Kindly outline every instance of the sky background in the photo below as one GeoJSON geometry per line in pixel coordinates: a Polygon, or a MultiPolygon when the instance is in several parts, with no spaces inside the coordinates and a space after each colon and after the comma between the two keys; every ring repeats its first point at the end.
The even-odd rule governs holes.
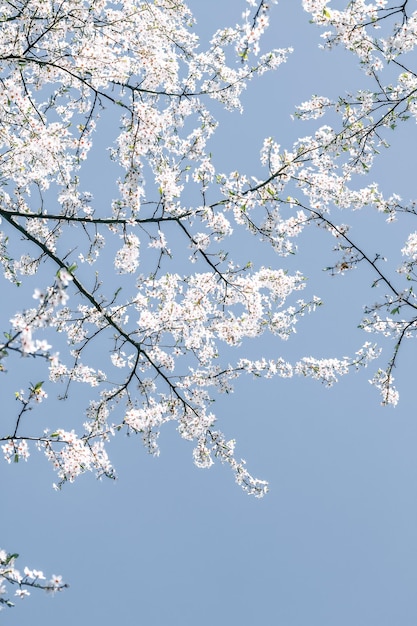
{"type": "MultiPolygon", "coordinates": [[[[3,501],[0,525],[3,548],[21,553],[18,564],[61,575],[71,588],[52,598],[38,592],[0,615],[0,622],[12,626],[35,624],[68,626],[129,624],[198,626],[272,624],[276,626],[415,626],[417,622],[416,582],[417,578],[417,434],[414,341],[404,346],[396,373],[401,403],[394,409],[380,407],[378,394],[367,382],[374,370],[368,369],[343,379],[330,390],[311,380],[238,380],[234,394],[217,401],[220,430],[237,439],[237,454],[247,459],[250,472],[270,482],[270,492],[262,501],[247,496],[235,485],[229,468],[216,464],[209,470],[199,470],[192,464],[192,444],[179,438],[173,425],[164,426],[160,438],[161,455],[157,460],[147,455],[139,438],[116,437],[109,448],[119,476],[118,482],[97,481],[87,474],[58,493],[51,488],[55,477],[45,459],[34,450],[28,463],[0,464],[3,501]]],[[[223,113],[213,104],[221,124],[211,146],[218,169],[260,173],[258,155],[264,137],[272,135],[283,147],[309,132],[307,125],[290,119],[295,105],[315,94],[335,96],[363,83],[356,59],[340,52],[326,53],[318,50],[319,30],[310,24],[298,1],[283,0],[271,9],[271,25],[264,47],[295,47],[288,64],[250,84],[244,98],[245,114],[223,113]]],[[[248,356],[271,355],[293,361],[304,355],[340,356],[353,353],[369,338],[358,329],[363,305],[373,301],[372,274],[364,268],[334,279],[321,269],[332,262],[330,237],[318,230],[309,230],[300,243],[300,255],[285,260],[266,251],[262,264],[303,270],[310,277],[310,292],[322,296],[326,305],[300,323],[298,334],[287,343],[275,338],[251,344],[248,356]]],[[[406,199],[415,195],[415,124],[411,122],[390,137],[392,148],[379,159],[372,176],[387,194],[396,191],[406,199]]],[[[352,232],[368,251],[388,255],[395,269],[406,234],[415,227],[410,217],[387,228],[382,216],[360,213],[339,219],[354,224],[352,232]]],[[[245,3],[237,0],[201,2],[188,2],[198,19],[197,30],[205,42],[216,28],[237,22],[245,3]]],[[[74,414],[89,390],[77,386],[77,399],[70,407],[74,414]]],[[[15,383],[12,372],[0,380],[3,396],[15,383]]],[[[44,411],[60,411],[59,403],[45,403],[44,411]]],[[[64,427],[72,428],[67,410],[64,427]]],[[[256,245],[245,253],[259,254],[256,245]]]]}

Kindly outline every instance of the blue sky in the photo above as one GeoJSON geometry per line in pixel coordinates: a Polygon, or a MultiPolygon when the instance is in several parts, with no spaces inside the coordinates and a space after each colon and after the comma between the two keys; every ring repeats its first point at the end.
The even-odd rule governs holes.
{"type": "MultiPolygon", "coordinates": [[[[88,475],[57,493],[50,487],[55,478],[46,461],[34,451],[28,464],[0,465],[3,490],[2,541],[6,549],[20,552],[22,565],[62,574],[70,589],[52,598],[37,593],[0,616],[4,624],[82,625],[145,624],[149,626],[181,625],[272,624],[279,626],[416,626],[415,588],[417,555],[417,477],[414,345],[406,345],[396,372],[401,398],[397,409],[381,408],[377,392],[368,384],[370,369],[351,375],[329,390],[310,380],[239,380],[234,394],[216,402],[221,430],[238,441],[238,451],[255,475],[270,481],[270,493],[261,501],[248,497],[238,489],[228,468],[216,465],[208,471],[198,470],[192,463],[192,446],[179,438],[172,425],[165,426],[160,437],[161,456],[156,460],[147,455],[138,438],[115,438],[109,450],[119,475],[118,482],[98,481],[88,475]]],[[[279,47],[294,46],[292,58],[276,72],[250,84],[244,98],[245,114],[223,113],[212,150],[220,170],[256,170],[263,137],[272,135],[284,146],[310,131],[290,118],[295,106],[313,93],[334,95],[363,81],[355,60],[337,51],[331,54],[318,51],[319,33],[295,0],[284,0],[272,8],[268,44],[279,47]]],[[[358,330],[363,305],[375,298],[370,289],[373,277],[365,268],[333,279],[321,269],[331,261],[331,243],[323,232],[310,230],[302,240],[300,255],[286,260],[266,252],[260,263],[300,270],[311,276],[309,289],[324,299],[326,305],[300,323],[299,333],[286,344],[277,338],[248,346],[252,356],[266,352],[294,361],[302,355],[337,356],[354,353],[368,338],[358,330]]],[[[392,137],[392,147],[377,163],[374,176],[388,192],[397,191],[406,198],[413,195],[413,146],[414,124],[392,137]]],[[[353,216],[353,233],[372,251],[397,254],[408,231],[414,227],[410,219],[386,229],[381,217],[361,213],[353,216]]],[[[203,39],[216,27],[236,22],[244,3],[239,1],[202,3],[195,0],[188,3],[195,12],[203,39]]],[[[77,388],[77,398],[64,415],[68,429],[85,390],[77,388]]],[[[15,384],[12,372],[2,379],[3,390],[15,384]]],[[[44,409],[59,412],[60,405],[51,401],[44,409]]],[[[348,214],[339,221],[352,221],[348,214]]]]}

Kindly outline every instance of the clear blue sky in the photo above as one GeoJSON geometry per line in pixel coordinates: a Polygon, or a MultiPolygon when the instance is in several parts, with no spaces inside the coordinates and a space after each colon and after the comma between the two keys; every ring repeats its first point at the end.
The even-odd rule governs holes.
{"type": "MultiPolygon", "coordinates": [[[[239,381],[234,394],[217,403],[220,429],[238,441],[238,451],[256,476],[270,480],[270,493],[261,501],[249,498],[237,488],[227,467],[217,466],[206,472],[193,467],[190,444],[179,439],[172,425],[161,431],[159,460],[147,456],[138,438],[116,438],[110,448],[118,473],[118,482],[98,482],[88,475],[57,493],[51,489],[55,477],[44,458],[34,452],[27,464],[0,464],[3,498],[0,532],[5,549],[21,552],[21,565],[43,569],[46,574],[61,573],[71,588],[53,598],[38,593],[0,615],[2,623],[13,626],[31,623],[46,626],[141,624],[148,626],[208,626],[270,624],[277,626],[415,626],[417,622],[416,584],[417,564],[417,421],[415,413],[415,367],[414,344],[406,346],[396,373],[401,398],[397,409],[381,409],[376,391],[367,383],[371,370],[347,377],[329,391],[310,380],[239,381]]],[[[289,117],[295,105],[315,93],[331,96],[354,87],[362,80],[354,58],[318,51],[319,33],[295,0],[284,0],[272,8],[268,44],[278,47],[294,46],[294,55],[277,72],[251,84],[244,99],[245,114],[221,114],[221,127],[212,145],[220,170],[244,169],[248,174],[258,168],[258,156],[263,137],[273,135],[283,146],[310,131],[289,117]]],[[[331,244],[325,234],[311,230],[303,241],[303,251],[293,260],[266,255],[265,264],[302,270],[311,276],[311,292],[322,296],[326,305],[300,324],[299,334],[287,344],[276,338],[250,347],[253,357],[263,351],[294,361],[301,355],[340,356],[353,353],[367,339],[357,328],[365,302],[373,300],[371,273],[361,270],[333,279],[320,270],[331,261],[331,244]]],[[[413,196],[415,125],[410,125],[393,139],[393,150],[382,157],[374,172],[386,191],[397,191],[406,198],[413,196]]],[[[354,233],[372,253],[395,249],[413,226],[411,219],[388,230],[378,227],[379,216],[355,215],[354,233]]],[[[237,0],[201,2],[193,0],[188,4],[195,10],[203,40],[214,28],[236,22],[244,3],[237,0]]],[[[14,384],[12,373],[0,380],[2,386],[14,384]]],[[[60,410],[60,404],[45,404],[49,411],[60,410]]],[[[66,408],[66,427],[71,428],[70,414],[66,408]]],[[[349,223],[350,214],[339,219],[349,223]]]]}

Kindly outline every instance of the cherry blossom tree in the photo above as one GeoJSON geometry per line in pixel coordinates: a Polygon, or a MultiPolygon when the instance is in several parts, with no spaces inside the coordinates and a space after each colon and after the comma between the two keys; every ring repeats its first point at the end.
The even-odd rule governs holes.
{"type": "MultiPolygon", "coordinates": [[[[264,176],[218,171],[210,148],[218,107],[240,112],[242,91],[257,77],[276,69],[291,58],[291,48],[261,52],[262,36],[269,24],[270,8],[265,1],[247,0],[240,24],[215,31],[207,49],[201,49],[193,16],[183,0],[121,0],[118,4],[104,0],[6,0],[0,10],[0,143],[1,147],[0,254],[4,279],[16,293],[28,296],[17,310],[11,297],[2,310],[3,337],[0,352],[2,377],[28,363],[34,374],[28,380],[22,367],[21,390],[11,390],[18,407],[11,430],[0,434],[5,461],[26,461],[34,447],[47,456],[57,474],[57,489],[88,471],[113,479],[116,475],[106,449],[109,441],[120,434],[138,435],[149,453],[158,455],[158,434],[163,423],[175,422],[180,436],[194,443],[194,463],[207,469],[217,460],[230,466],[236,481],[247,493],[261,498],[267,491],[266,481],[253,477],[235,451],[236,442],[224,437],[212,406],[217,395],[232,392],[234,380],[247,374],[257,377],[311,377],[329,386],[347,372],[367,366],[381,351],[367,340],[351,356],[322,359],[306,356],[293,364],[283,357],[248,359],[247,340],[270,334],[287,341],[302,317],[321,306],[320,297],[300,298],[307,280],[302,273],[286,271],[284,258],[297,252],[296,237],[314,225],[328,232],[337,257],[327,270],[340,275],[362,264],[370,267],[384,297],[366,307],[362,330],[394,337],[394,348],[385,365],[374,372],[372,381],[386,405],[398,403],[392,376],[403,340],[415,334],[417,303],[413,291],[417,260],[417,233],[411,232],[403,247],[404,262],[392,278],[380,257],[364,250],[350,237],[349,226],[334,219],[334,211],[374,206],[390,223],[406,213],[416,215],[415,203],[405,204],[397,194],[386,198],[375,182],[368,182],[374,160],[387,143],[387,130],[417,114],[417,75],[406,60],[416,44],[417,14],[410,11],[408,1],[395,6],[386,0],[341,2],[303,0],[303,7],[320,28],[324,48],[342,46],[358,57],[369,87],[334,101],[319,95],[294,106],[296,118],[317,121],[315,131],[283,149],[272,137],[264,139],[260,157],[264,176]],[[69,403],[78,383],[91,388],[89,404],[74,418],[74,429],[64,430],[57,414],[38,432],[36,422],[27,420],[28,410],[42,411],[52,393],[69,403]],[[278,254],[277,270],[240,255],[234,243],[245,234],[278,254]],[[109,185],[106,203],[96,200],[99,185],[109,185]],[[98,143],[105,124],[109,140],[103,151],[98,143]],[[333,125],[321,123],[326,115],[333,125]]],[[[29,587],[57,591],[65,586],[57,575],[47,583],[42,572],[25,568],[23,576],[15,567],[16,555],[0,551],[0,603],[10,606],[7,585],[17,585],[16,596],[29,595],[29,587]]]]}

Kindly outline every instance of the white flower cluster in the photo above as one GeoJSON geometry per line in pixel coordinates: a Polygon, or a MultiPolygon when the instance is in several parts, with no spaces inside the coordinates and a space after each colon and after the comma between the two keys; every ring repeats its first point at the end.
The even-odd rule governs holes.
{"type": "Polygon", "coordinates": [[[40,442],[40,446],[44,449],[45,454],[57,471],[60,482],[54,486],[58,490],[65,481],[72,482],[80,475],[88,471],[95,471],[98,478],[105,476],[115,478],[114,470],[108,458],[103,441],[91,441],[87,439],[80,439],[73,430],[70,432],[59,429],[45,438],[40,442]],[[60,449],[56,448],[59,444],[60,449]]]}
{"type": "MultiPolygon", "coordinates": [[[[252,78],[276,68],[290,57],[291,48],[261,52],[261,39],[269,24],[269,2],[250,0],[239,24],[216,31],[206,49],[200,49],[192,16],[183,1],[150,4],[133,0],[60,1],[58,21],[54,5],[39,1],[20,5],[18,14],[10,2],[1,7],[0,66],[3,87],[0,96],[0,159],[2,179],[0,190],[0,259],[5,277],[16,285],[43,277],[54,268],[49,285],[32,293],[36,304],[7,314],[10,328],[0,346],[1,370],[17,356],[32,357],[49,368],[49,383],[63,383],[65,397],[82,381],[93,388],[82,433],[60,429],[39,435],[39,445],[58,473],[59,486],[87,471],[115,477],[105,446],[117,432],[139,433],[149,453],[158,454],[157,438],[162,424],[175,420],[180,435],[194,442],[194,462],[200,467],[210,467],[216,458],[230,466],[238,483],[248,492],[261,497],[268,487],[250,475],[244,462],[235,457],[235,440],[228,440],[217,428],[212,406],[217,393],[231,393],[235,379],[243,373],[266,377],[307,376],[330,386],[349,371],[365,366],[379,354],[369,343],[351,357],[319,359],[309,355],[292,364],[282,357],[247,359],[248,344],[263,335],[287,340],[294,334],[302,317],[322,305],[318,296],[298,297],[306,285],[305,275],[252,259],[241,241],[251,236],[283,257],[294,254],[308,227],[315,224],[328,233],[338,257],[328,271],[340,275],[364,262],[376,274],[375,284],[384,284],[389,295],[368,309],[362,328],[394,339],[397,344],[416,333],[416,304],[412,290],[394,286],[381,270],[382,257],[369,257],[352,239],[348,225],[332,218],[334,212],[373,207],[393,221],[404,211],[416,215],[415,205],[405,206],[397,194],[386,197],[374,182],[359,183],[359,175],[367,175],[379,151],[387,145],[383,133],[411,115],[417,119],[416,76],[401,60],[415,47],[417,17],[405,13],[405,5],[390,9],[385,1],[351,0],[343,11],[328,0],[304,0],[303,7],[321,28],[326,46],[342,45],[356,55],[375,89],[362,89],[335,102],[318,94],[298,106],[294,117],[307,121],[312,130],[285,149],[270,136],[263,141],[260,157],[263,172],[255,178],[237,171],[218,173],[208,145],[218,125],[211,112],[213,98],[229,110],[241,110],[241,95],[252,78]],[[107,209],[94,200],[90,163],[101,108],[110,108],[120,115],[109,152],[115,175],[107,209]],[[400,16],[403,20],[377,39],[375,31],[400,16]],[[389,60],[394,70],[384,83],[384,69],[389,60]],[[59,353],[51,353],[56,331],[59,353]],[[330,112],[332,125],[320,122],[330,112]]],[[[1,440],[6,461],[29,458],[28,439],[21,434],[23,413],[49,397],[40,381],[16,395],[20,411],[14,435],[1,440]]],[[[411,232],[402,251],[406,259],[399,269],[399,280],[416,280],[417,234],[411,232]]],[[[385,370],[379,370],[372,383],[383,393],[384,402],[395,404],[398,396],[391,383],[395,358],[385,370]]]]}
{"type": "Polygon", "coordinates": [[[14,606],[14,603],[7,597],[10,593],[9,589],[14,586],[17,587],[14,593],[15,598],[23,599],[31,595],[30,589],[41,589],[53,594],[63,589],[68,586],[63,583],[61,575],[53,575],[49,581],[46,578],[41,570],[31,569],[25,566],[22,574],[15,566],[19,554],[13,554],[7,553],[4,549],[0,549],[0,610],[5,608],[14,606]]]}

